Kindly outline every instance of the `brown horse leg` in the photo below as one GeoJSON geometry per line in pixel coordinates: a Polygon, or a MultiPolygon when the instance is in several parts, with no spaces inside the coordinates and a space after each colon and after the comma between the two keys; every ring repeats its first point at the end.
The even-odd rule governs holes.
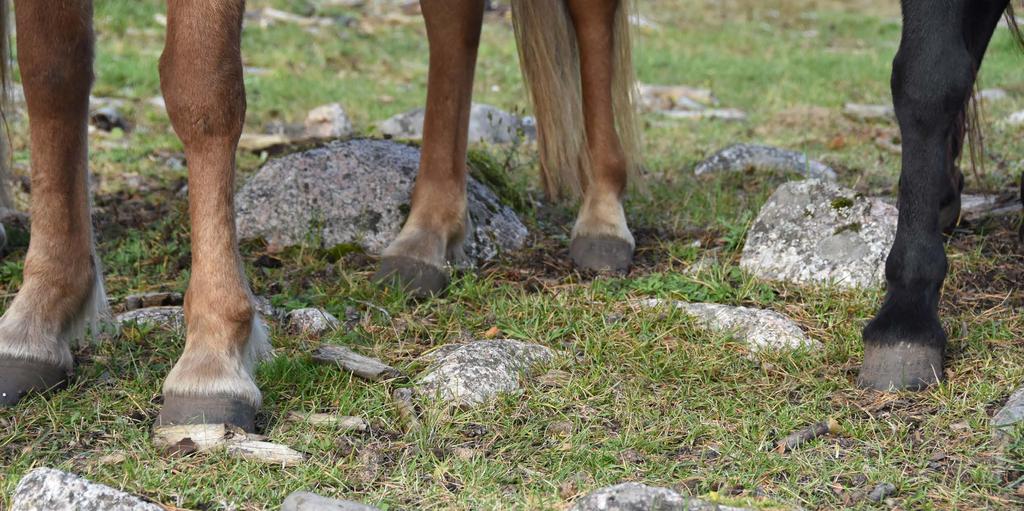
{"type": "Polygon", "coordinates": [[[92,256],[92,235],[87,185],[87,117],[93,58],[92,5],[90,0],[61,1],[19,0],[16,4],[18,56],[30,123],[32,183],[31,238],[24,266],[24,284],[0,321],[0,406],[13,405],[28,391],[39,391],[62,385],[72,370],[70,343],[83,335],[86,320],[103,299],[99,273],[92,256]]]}
{"type": "Polygon", "coordinates": [[[171,123],[184,145],[189,171],[189,211],[192,228],[192,273],[185,301],[187,332],[184,352],[164,383],[164,402],[157,425],[176,424],[230,423],[251,431],[262,398],[252,376],[252,367],[267,348],[265,331],[254,312],[251,295],[243,272],[236,240],[233,203],[235,153],[246,109],[240,52],[241,23],[244,10],[244,0],[169,0],[165,49],[160,61],[161,83],[171,123]]]}
{"type": "Polygon", "coordinates": [[[438,294],[447,286],[448,278],[444,264],[459,251],[467,231],[466,196],[466,154],[473,79],[483,13],[483,2],[479,0],[421,0],[421,7],[425,19],[430,49],[430,62],[423,144],[418,175],[413,192],[410,215],[398,237],[384,250],[381,266],[374,279],[396,282],[415,295],[438,294]]]}
{"type": "Polygon", "coordinates": [[[583,203],[573,232],[570,254],[576,265],[584,269],[626,271],[631,264],[635,243],[627,225],[622,203],[627,181],[627,161],[615,125],[612,88],[615,52],[613,30],[616,12],[620,6],[620,0],[568,0],[569,9],[576,31],[579,48],[585,127],[592,166],[592,180],[586,190],[583,203]]]}

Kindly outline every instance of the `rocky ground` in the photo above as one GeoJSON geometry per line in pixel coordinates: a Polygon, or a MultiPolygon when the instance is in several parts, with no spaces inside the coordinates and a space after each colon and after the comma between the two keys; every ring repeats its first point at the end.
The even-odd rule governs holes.
{"type": "MultiPolygon", "coordinates": [[[[638,240],[637,264],[628,276],[578,275],[566,261],[572,205],[545,205],[537,192],[533,126],[518,79],[504,2],[488,13],[472,124],[470,211],[474,227],[448,295],[420,302],[368,282],[376,257],[404,220],[418,156],[425,61],[416,4],[331,1],[249,1],[245,35],[249,115],[239,154],[238,224],[246,267],[276,349],[257,376],[266,398],[255,435],[224,427],[151,430],[162,380],[181,348],[189,253],[184,200],[185,161],[156,94],[152,61],[162,33],[161,2],[146,0],[133,7],[97,6],[101,47],[90,131],[98,239],[117,327],[103,330],[100,344],[77,349],[78,377],[70,389],[0,413],[0,509],[243,509],[330,510],[490,508],[605,510],[675,509],[1008,508],[1021,504],[1024,398],[1014,391],[1024,379],[1021,207],[1016,191],[1023,153],[1019,141],[1024,82],[1016,50],[1001,31],[982,75],[987,153],[969,170],[963,222],[949,239],[951,271],[941,307],[951,340],[947,383],[920,394],[864,392],[853,385],[861,355],[858,333],[882,296],[884,258],[894,236],[899,139],[884,84],[898,29],[897,12],[879,2],[692,2],[653,0],[640,7],[638,62],[647,137],[644,178],[626,208],[638,240]]],[[[7,211],[0,289],[7,303],[19,286],[29,218],[7,211]]],[[[25,128],[15,95],[12,129],[21,205],[30,197],[25,128]]]]}

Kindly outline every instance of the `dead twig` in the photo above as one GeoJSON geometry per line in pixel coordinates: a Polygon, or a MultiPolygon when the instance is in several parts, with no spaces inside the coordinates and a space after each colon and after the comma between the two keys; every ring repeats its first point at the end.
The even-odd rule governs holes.
{"type": "Polygon", "coordinates": [[[820,422],[808,427],[790,434],[777,443],[776,451],[780,454],[785,454],[812,440],[827,434],[838,434],[841,430],[839,423],[834,419],[831,418],[825,421],[820,422]]]}

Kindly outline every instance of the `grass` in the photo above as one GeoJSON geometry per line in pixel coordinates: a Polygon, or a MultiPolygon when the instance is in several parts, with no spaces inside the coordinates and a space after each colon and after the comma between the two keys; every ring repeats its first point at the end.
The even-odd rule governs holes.
{"type": "MultiPolygon", "coordinates": [[[[583,279],[564,264],[571,210],[538,204],[532,151],[483,148],[473,158],[478,174],[502,185],[502,198],[519,205],[533,232],[530,249],[457,276],[447,297],[416,303],[368,283],[374,262],[354,252],[294,248],[274,255],[284,263],[275,269],[254,264],[267,250],[260,242],[243,244],[243,256],[254,290],[282,307],[318,306],[349,320],[346,328],[317,340],[273,329],[278,357],[258,371],[266,402],[259,423],[268,436],[312,455],[308,464],[285,470],[214,455],[164,459],[149,442],[162,380],[183,346],[182,336],[156,329],[129,329],[110,342],[77,351],[78,377],[71,389],[0,412],[0,506],[5,507],[19,478],[35,466],[56,466],[167,504],[192,509],[276,509],[287,493],[303,489],[396,509],[563,509],[576,495],[629,479],[761,506],[798,505],[807,508],[997,509],[1018,506],[1024,441],[1001,451],[990,441],[989,417],[1024,378],[1022,256],[1014,237],[1018,219],[999,220],[955,235],[950,246],[951,273],[941,307],[951,339],[949,382],[921,394],[883,394],[857,389],[853,382],[862,354],[859,332],[881,299],[881,290],[847,291],[756,282],[736,267],[746,230],[759,206],[784,177],[753,175],[695,179],[693,165],[731,142],[752,141],[797,148],[836,167],[843,183],[865,194],[893,194],[900,160],[874,142],[898,136],[894,125],[856,123],[840,115],[844,102],[887,103],[889,66],[900,31],[893,2],[820,0],[720,1],[648,0],[641,11],[660,28],[639,31],[637,66],[642,82],[709,86],[726,106],[748,111],[747,122],[691,122],[644,116],[649,194],[631,197],[628,210],[641,244],[637,269],[627,278],[583,279]],[[481,409],[448,413],[428,409],[421,430],[403,434],[385,384],[369,384],[310,361],[308,353],[320,342],[345,343],[412,373],[421,367],[416,356],[438,345],[481,336],[494,326],[505,336],[549,345],[560,355],[552,368],[568,375],[550,384],[536,382],[481,409]],[[763,307],[787,313],[826,348],[818,353],[759,354],[752,358],[737,340],[703,331],[678,312],[634,309],[627,302],[644,296],[763,307]],[[361,416],[372,422],[371,432],[355,435],[285,421],[288,411],[324,411],[361,416]],[[779,437],[832,416],[845,430],[780,456],[772,448],[779,437]],[[892,503],[874,504],[856,496],[885,481],[897,487],[892,503]]],[[[95,96],[123,98],[137,129],[121,137],[92,136],[91,166],[95,175],[99,244],[113,304],[134,291],[185,290],[190,250],[184,200],[176,194],[184,181],[180,147],[163,112],[146,101],[159,94],[156,64],[162,42],[161,1],[98,2],[96,16],[99,39],[95,96]]],[[[249,10],[266,6],[351,20],[312,33],[292,25],[247,26],[244,37],[249,103],[246,130],[257,131],[271,121],[299,122],[313,106],[340,100],[361,133],[372,135],[379,119],[422,105],[425,96],[426,46],[420,22],[389,22],[360,9],[321,6],[308,0],[252,0],[249,10]]],[[[1012,97],[986,107],[986,171],[969,175],[969,190],[1000,190],[1013,184],[1021,169],[1020,130],[998,121],[1024,106],[1024,68],[1007,32],[999,31],[981,76],[984,86],[1005,88],[1012,97]]],[[[510,110],[527,108],[508,21],[492,16],[485,27],[474,99],[510,110]]],[[[25,239],[0,262],[0,293],[7,304],[20,284],[25,239]]],[[[24,175],[29,167],[23,118],[14,122],[16,168],[24,175]]],[[[240,155],[243,177],[259,167],[261,156],[240,155]]]]}

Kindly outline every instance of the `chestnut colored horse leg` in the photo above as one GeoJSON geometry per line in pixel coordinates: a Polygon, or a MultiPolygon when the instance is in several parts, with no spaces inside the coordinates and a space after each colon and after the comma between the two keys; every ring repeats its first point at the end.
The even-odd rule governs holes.
{"type": "Polygon", "coordinates": [[[627,224],[622,204],[627,182],[627,161],[617,130],[614,110],[613,87],[615,52],[615,20],[617,11],[620,7],[620,0],[568,0],[569,11],[576,31],[579,50],[584,120],[589,154],[591,159],[591,181],[586,188],[583,203],[573,232],[570,254],[576,265],[584,269],[626,271],[631,265],[635,243],[627,224]]]}
{"type": "Polygon", "coordinates": [[[243,272],[236,239],[233,204],[235,152],[243,126],[246,106],[240,52],[241,23],[244,10],[244,0],[169,0],[166,45],[160,61],[161,84],[171,122],[184,145],[189,171],[189,210],[192,229],[192,272],[185,300],[187,331],[184,352],[164,383],[164,403],[157,424],[230,423],[252,432],[261,397],[252,375],[253,366],[268,348],[265,331],[254,311],[251,294],[243,272]]]}
{"type": "Polygon", "coordinates": [[[374,279],[394,282],[416,295],[439,294],[446,286],[449,279],[444,264],[460,251],[468,226],[466,207],[466,154],[473,79],[483,13],[483,2],[479,0],[422,0],[421,5],[426,24],[430,48],[430,62],[423,142],[419,171],[412,197],[411,212],[401,232],[383,253],[381,265],[374,279]]]}
{"type": "Polygon", "coordinates": [[[32,183],[31,239],[24,267],[24,281],[21,289],[0,321],[0,406],[14,405],[26,392],[47,390],[64,384],[72,370],[71,343],[83,337],[87,318],[95,317],[97,308],[105,308],[100,272],[94,261],[87,181],[87,119],[93,55],[92,4],[90,0],[18,0],[16,4],[18,56],[30,123],[32,183]]]}

